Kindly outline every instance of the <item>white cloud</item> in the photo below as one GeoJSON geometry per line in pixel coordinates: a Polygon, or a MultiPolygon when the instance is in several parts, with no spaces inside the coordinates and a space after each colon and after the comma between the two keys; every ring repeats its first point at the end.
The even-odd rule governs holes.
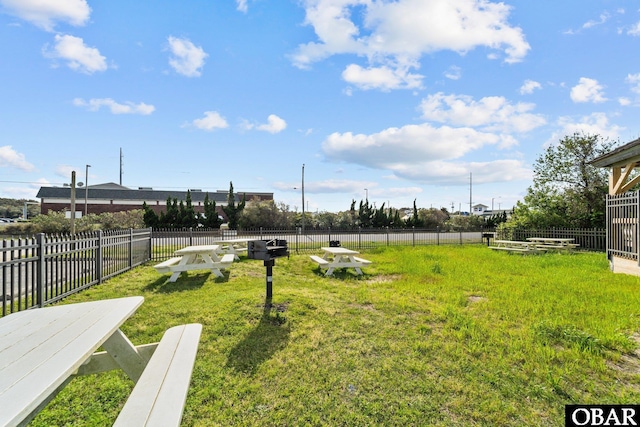
{"type": "Polygon", "coordinates": [[[547,145],[556,143],[566,135],[572,135],[575,133],[581,133],[595,135],[599,135],[606,138],[614,139],[618,139],[621,133],[625,128],[610,123],[606,113],[592,113],[590,115],[578,118],[564,116],[559,118],[557,123],[560,129],[552,134],[551,138],[544,144],[547,145]]]}
{"type": "Polygon", "coordinates": [[[444,73],[445,77],[450,79],[453,80],[458,80],[461,78],[462,74],[461,68],[457,66],[450,66],[448,70],[444,73]]]}
{"type": "Polygon", "coordinates": [[[570,96],[573,101],[577,103],[584,103],[589,102],[598,103],[605,102],[607,99],[603,95],[603,86],[600,85],[597,80],[581,77],[578,84],[571,89],[570,96]]]}
{"type": "Polygon", "coordinates": [[[110,109],[111,113],[116,114],[131,114],[150,115],[155,109],[155,106],[143,103],[136,104],[127,101],[123,104],[117,103],[112,98],[92,99],[86,101],[80,98],[76,98],[72,101],[74,105],[80,107],[85,107],[90,111],[97,111],[103,106],[110,109]]]}
{"type": "Polygon", "coordinates": [[[541,84],[538,82],[531,80],[526,80],[520,88],[520,94],[532,94],[535,90],[539,89],[538,90],[542,88],[541,84]]]}
{"type": "Polygon", "coordinates": [[[68,35],[55,35],[55,45],[51,51],[46,46],[43,52],[46,57],[57,59],[61,59],[67,61],[67,66],[73,70],[88,74],[92,74],[98,71],[104,71],[108,68],[105,57],[101,55],[98,49],[86,46],[82,38],[68,35]]]}
{"type": "Polygon", "coordinates": [[[400,128],[389,128],[375,134],[332,133],[322,144],[322,149],[325,155],[330,159],[358,164],[373,168],[386,169],[394,171],[411,164],[416,165],[441,160],[459,158],[473,151],[492,145],[504,146],[513,144],[512,137],[480,132],[467,127],[459,128],[454,128],[446,126],[435,128],[428,124],[420,125],[407,125],[400,128]]]}
{"type": "Polygon", "coordinates": [[[618,98],[618,101],[621,106],[628,106],[632,104],[631,100],[625,97],[622,97],[618,98]]]}
{"type": "MultiPolygon", "coordinates": [[[[322,181],[307,181],[305,184],[305,192],[316,194],[329,193],[349,193],[362,192],[362,188],[372,188],[378,185],[377,183],[370,181],[342,180],[329,179],[322,181]]],[[[272,185],[277,189],[284,191],[298,191],[299,183],[276,182],[272,185]]]]}
{"type": "Polygon", "coordinates": [[[628,36],[629,35],[636,36],[640,36],[640,22],[639,22],[635,24],[627,31],[628,36]]]}
{"type": "Polygon", "coordinates": [[[422,100],[420,106],[422,117],[428,120],[458,126],[478,127],[486,131],[519,132],[527,132],[545,124],[546,120],[542,116],[531,113],[536,105],[529,103],[523,103],[511,104],[505,97],[485,97],[476,102],[472,97],[463,95],[445,95],[441,93],[436,93],[422,100]]]}
{"type": "Polygon", "coordinates": [[[32,172],[35,168],[32,164],[28,162],[23,154],[16,151],[9,145],[4,146],[0,146],[0,167],[14,168],[19,169],[26,172],[32,172]]]}
{"type": "MultiPolygon", "coordinates": [[[[57,165],[54,172],[56,175],[67,179],[70,181],[66,181],[70,183],[71,175],[73,171],[77,171],[83,169],[68,165],[57,165]]],[[[77,174],[76,172],[76,176],[77,178],[77,174]]]]}
{"type": "Polygon", "coordinates": [[[199,77],[201,74],[201,70],[204,65],[204,61],[208,54],[200,47],[195,46],[191,41],[185,38],[178,38],[171,36],[168,37],[169,49],[173,56],[169,59],[169,63],[176,72],[187,77],[199,77]]]}
{"type": "Polygon", "coordinates": [[[387,66],[363,68],[356,64],[351,64],[342,72],[342,78],[346,81],[355,85],[361,89],[379,89],[386,91],[393,89],[407,88],[408,89],[421,87],[422,75],[408,73],[408,69],[402,69],[398,68],[392,69],[387,66]]]}
{"type": "Polygon", "coordinates": [[[228,127],[228,123],[218,112],[214,111],[207,111],[204,118],[198,119],[193,120],[192,125],[199,129],[208,131],[212,131],[217,128],[223,129],[228,127]]]}
{"type": "Polygon", "coordinates": [[[403,178],[432,184],[447,185],[469,185],[469,173],[473,173],[473,184],[479,184],[532,179],[532,171],[526,167],[521,160],[498,160],[488,162],[468,162],[427,161],[417,164],[408,164],[402,165],[395,169],[394,173],[403,178]]]}
{"type": "Polygon", "coordinates": [[[610,14],[608,12],[604,12],[599,16],[599,20],[591,20],[585,23],[582,28],[587,29],[606,23],[609,19],[610,18],[610,14]]]}
{"type": "Polygon", "coordinates": [[[237,8],[237,10],[242,12],[247,14],[248,8],[247,0],[236,0],[237,8]]]}
{"type": "Polygon", "coordinates": [[[278,133],[284,130],[287,126],[286,121],[276,115],[272,114],[268,116],[268,123],[256,126],[256,129],[274,134],[278,133]]]}
{"type": "Polygon", "coordinates": [[[520,28],[511,26],[507,21],[511,8],[503,3],[494,3],[484,0],[458,0],[454,2],[449,0],[400,0],[392,2],[375,2],[367,0],[303,0],[306,12],[305,23],[313,27],[318,40],[300,45],[291,58],[296,67],[307,68],[313,63],[337,54],[354,54],[367,58],[368,65],[344,71],[352,80],[361,77],[364,88],[410,87],[393,83],[398,75],[420,80],[423,76],[409,73],[408,69],[419,68],[421,55],[449,49],[462,54],[480,47],[503,53],[505,62],[510,63],[521,61],[530,48],[520,28]],[[401,72],[384,73],[386,83],[371,84],[372,79],[377,83],[384,68],[401,72]],[[362,19],[352,20],[352,13],[362,14],[362,19]]]}
{"type": "Polygon", "coordinates": [[[0,0],[0,5],[4,7],[8,13],[30,22],[39,27],[47,31],[53,31],[56,22],[64,22],[76,26],[83,26],[89,19],[91,9],[85,0],[0,0]]]}
{"type": "Polygon", "coordinates": [[[640,94],[640,73],[636,74],[628,74],[625,80],[630,86],[631,84],[631,89],[634,93],[639,94],[640,94]]]}

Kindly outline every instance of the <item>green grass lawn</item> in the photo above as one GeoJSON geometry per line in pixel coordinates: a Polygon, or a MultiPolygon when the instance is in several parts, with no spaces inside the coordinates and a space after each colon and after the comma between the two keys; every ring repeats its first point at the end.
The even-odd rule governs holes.
{"type": "MultiPolygon", "coordinates": [[[[241,259],[220,279],[206,272],[191,272],[172,284],[150,266],[141,267],[63,301],[67,303],[136,295],[145,296],[145,303],[121,328],[136,345],[159,340],[167,327],[196,321],[204,326],[183,420],[186,426],[370,426],[374,425],[395,426],[562,426],[565,403],[640,403],[640,278],[610,273],[604,253],[521,255],[490,251],[485,245],[393,247],[367,252],[362,256],[375,262],[359,277],[348,271],[338,271],[334,278],[325,278],[306,254],[277,259],[273,272],[273,306],[265,308],[265,268],[261,261],[241,259]]],[[[134,384],[122,372],[113,372],[74,379],[31,424],[39,426],[111,425],[134,384]]]]}

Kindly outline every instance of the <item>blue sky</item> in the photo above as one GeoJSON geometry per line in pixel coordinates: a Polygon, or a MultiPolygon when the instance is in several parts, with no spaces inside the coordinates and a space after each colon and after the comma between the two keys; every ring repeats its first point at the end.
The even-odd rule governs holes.
{"type": "Polygon", "coordinates": [[[472,180],[472,202],[505,209],[522,199],[532,181],[532,165],[545,147],[574,132],[596,134],[625,143],[640,137],[640,3],[625,1],[551,1],[509,0],[502,3],[476,0],[214,0],[186,1],[0,0],[0,197],[34,198],[40,186],[68,184],[73,169],[82,182],[89,163],[89,185],[120,181],[122,149],[122,184],[130,188],[227,190],[231,180],[236,191],[274,192],[274,199],[300,211],[303,164],[306,210],[347,211],[352,200],[402,207],[442,207],[468,210],[472,180]]]}

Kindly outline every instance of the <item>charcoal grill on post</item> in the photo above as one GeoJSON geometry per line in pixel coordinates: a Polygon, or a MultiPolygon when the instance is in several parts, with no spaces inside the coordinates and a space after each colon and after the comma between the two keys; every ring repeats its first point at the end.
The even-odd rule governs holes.
{"type": "Polygon", "coordinates": [[[289,256],[289,253],[286,240],[273,239],[271,240],[256,240],[248,241],[247,252],[247,257],[250,259],[254,259],[263,260],[266,268],[266,296],[267,302],[270,302],[272,298],[272,268],[275,264],[275,258],[289,256]]]}

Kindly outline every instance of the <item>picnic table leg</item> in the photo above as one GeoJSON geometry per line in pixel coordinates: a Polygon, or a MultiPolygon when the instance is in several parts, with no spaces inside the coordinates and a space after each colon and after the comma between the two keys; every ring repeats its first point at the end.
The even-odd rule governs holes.
{"type": "MultiPolygon", "coordinates": [[[[220,262],[220,259],[215,252],[214,253],[208,254],[204,254],[203,253],[202,258],[205,263],[211,263],[211,264],[220,262]]],[[[221,272],[219,268],[211,268],[211,272],[217,277],[224,277],[223,273],[221,272]]]]}
{"type": "MultiPolygon", "coordinates": [[[[187,264],[187,263],[192,261],[195,257],[195,255],[194,255],[188,254],[190,255],[183,255],[182,258],[178,264],[178,266],[181,266],[187,264]]],[[[172,275],[169,280],[169,282],[176,282],[179,277],[181,273],[181,271],[174,271],[172,275]]]]}

